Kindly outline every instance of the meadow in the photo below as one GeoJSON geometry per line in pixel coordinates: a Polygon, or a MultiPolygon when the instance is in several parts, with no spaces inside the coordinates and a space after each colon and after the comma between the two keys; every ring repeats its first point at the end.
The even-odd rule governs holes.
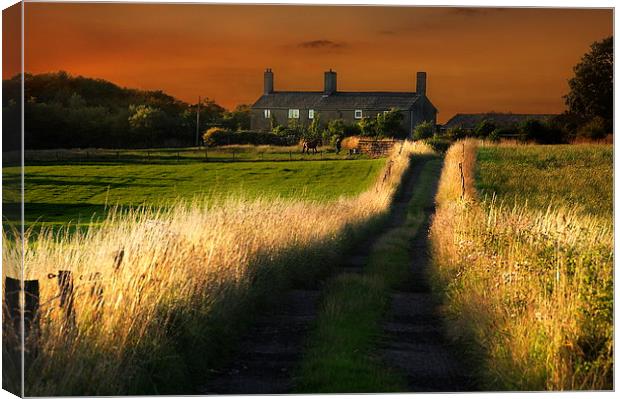
{"type": "MultiPolygon", "coordinates": [[[[304,198],[309,200],[330,201],[342,196],[353,197],[367,189],[375,179],[386,160],[338,155],[332,153],[301,155],[298,148],[232,146],[208,150],[211,154],[209,160],[205,161],[203,151],[193,150],[151,150],[119,151],[118,158],[115,151],[91,150],[87,160],[84,151],[38,151],[25,155],[29,160],[25,169],[25,219],[27,227],[48,225],[59,226],[68,224],[84,226],[104,219],[109,210],[115,207],[134,208],[146,205],[158,208],[196,197],[213,202],[224,196],[237,196],[245,198],[304,198]]],[[[6,186],[19,183],[20,167],[5,167],[2,171],[6,186]]],[[[16,194],[5,190],[5,203],[17,202],[16,194]]]]}
{"type": "Polygon", "coordinates": [[[466,354],[477,373],[481,388],[491,390],[534,390],[613,389],[613,232],[612,209],[613,166],[611,146],[595,145],[554,146],[490,145],[470,140],[455,144],[448,150],[437,196],[437,210],[431,230],[435,287],[443,294],[447,324],[452,338],[466,354]]]}
{"type": "MultiPolygon", "coordinates": [[[[145,393],[191,393],[209,369],[225,359],[234,347],[235,340],[252,321],[253,316],[291,286],[309,283],[335,266],[349,248],[380,225],[388,212],[392,198],[412,157],[431,152],[425,145],[408,143],[390,156],[390,167],[384,167],[386,160],[338,160],[334,174],[321,168],[333,161],[300,162],[278,161],[277,168],[309,167],[314,169],[303,173],[329,176],[329,187],[338,182],[345,185],[339,192],[307,199],[305,195],[292,198],[257,193],[256,197],[225,195],[215,203],[199,196],[172,204],[163,208],[143,207],[110,212],[100,224],[71,234],[53,234],[53,228],[44,226],[36,237],[26,237],[24,256],[26,279],[39,279],[41,286],[40,328],[36,337],[27,342],[29,360],[26,375],[27,395],[109,395],[145,393]],[[60,303],[58,273],[59,268],[72,272],[74,287],[70,308],[60,303]],[[360,172],[362,188],[346,188],[351,175],[360,172]]],[[[4,237],[3,260],[7,274],[19,265],[21,248],[4,237]]],[[[230,167],[241,167],[247,163],[226,163],[230,167]]]]}

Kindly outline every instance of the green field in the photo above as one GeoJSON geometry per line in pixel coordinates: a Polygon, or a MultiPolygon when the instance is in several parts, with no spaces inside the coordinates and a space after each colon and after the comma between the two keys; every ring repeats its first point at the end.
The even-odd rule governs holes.
{"type": "Polygon", "coordinates": [[[568,145],[538,146],[492,146],[479,148],[477,162],[477,188],[483,197],[495,194],[497,198],[511,204],[516,200],[520,204],[526,204],[533,209],[546,209],[549,205],[558,206],[579,206],[584,212],[611,219],[613,215],[613,147],[609,145],[568,145]]]}
{"type": "MultiPolygon", "coordinates": [[[[271,160],[250,160],[251,155],[255,157],[260,153],[246,151],[244,161],[213,161],[205,162],[196,158],[172,158],[138,162],[127,152],[121,153],[121,161],[47,161],[25,166],[25,217],[27,225],[57,225],[67,223],[88,224],[93,216],[101,218],[111,206],[133,207],[142,205],[165,206],[179,199],[191,199],[197,196],[204,196],[212,199],[230,195],[238,195],[249,199],[261,196],[290,198],[294,197],[309,200],[333,200],[342,195],[355,196],[369,187],[384,164],[384,159],[320,159],[320,155],[302,157],[298,153],[293,161],[287,160],[289,152],[270,152],[264,157],[271,160]]],[[[19,167],[7,167],[3,169],[4,187],[20,182],[19,167]]],[[[5,190],[5,204],[9,207],[18,200],[13,193],[5,190]]]]}

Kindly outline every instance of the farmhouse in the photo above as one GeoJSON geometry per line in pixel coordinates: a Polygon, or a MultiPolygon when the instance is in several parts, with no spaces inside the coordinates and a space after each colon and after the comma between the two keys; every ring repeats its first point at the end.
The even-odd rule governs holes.
{"type": "Polygon", "coordinates": [[[537,120],[543,122],[547,121],[557,115],[553,114],[523,114],[503,113],[490,112],[486,113],[481,113],[467,114],[457,113],[441,127],[440,131],[444,131],[458,127],[470,131],[474,130],[481,122],[485,120],[500,128],[515,128],[528,120],[537,120]]]}
{"type": "Polygon", "coordinates": [[[305,126],[309,125],[316,116],[320,115],[322,125],[333,119],[341,119],[348,123],[355,123],[366,117],[375,117],[379,113],[397,109],[403,114],[402,127],[410,134],[415,126],[422,122],[429,121],[435,124],[436,120],[437,110],[426,95],[426,72],[417,72],[416,92],[343,92],[337,90],[337,75],[335,71],[330,70],[324,73],[324,91],[274,91],[274,72],[268,68],[264,73],[264,94],[252,105],[251,120],[251,130],[270,130],[272,117],[281,125],[287,125],[291,121],[296,121],[305,126]]]}

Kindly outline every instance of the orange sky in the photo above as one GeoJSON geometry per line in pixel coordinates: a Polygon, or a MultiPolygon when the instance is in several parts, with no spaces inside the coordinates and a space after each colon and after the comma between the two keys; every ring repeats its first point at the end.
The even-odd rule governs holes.
{"type": "MultiPolygon", "coordinates": [[[[27,3],[25,11],[25,70],[34,73],[65,70],[73,74],[104,78],[123,86],[163,90],[187,102],[195,102],[198,95],[207,96],[229,108],[239,103],[253,103],[262,92],[262,72],[266,66],[274,69],[276,90],[322,90],[323,70],[331,68],[338,72],[338,89],[343,90],[377,90],[414,91],[415,71],[424,70],[428,72],[428,95],[439,110],[439,121],[443,122],[458,112],[506,111],[529,113],[555,113],[564,110],[562,95],[567,92],[567,79],[572,75],[572,68],[592,42],[613,34],[613,10],[527,9],[479,9],[392,7],[171,5],[153,4],[55,4],[27,3]]],[[[7,70],[4,78],[17,72],[7,70]]]]}

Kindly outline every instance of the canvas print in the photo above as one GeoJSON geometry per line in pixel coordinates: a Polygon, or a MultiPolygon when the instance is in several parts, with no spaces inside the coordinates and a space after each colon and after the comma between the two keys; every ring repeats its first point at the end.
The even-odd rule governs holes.
{"type": "Polygon", "coordinates": [[[613,8],[520,8],[380,6],[25,2],[3,9],[2,156],[2,388],[18,396],[85,396],[531,391],[614,390],[613,259],[613,8]]]}

